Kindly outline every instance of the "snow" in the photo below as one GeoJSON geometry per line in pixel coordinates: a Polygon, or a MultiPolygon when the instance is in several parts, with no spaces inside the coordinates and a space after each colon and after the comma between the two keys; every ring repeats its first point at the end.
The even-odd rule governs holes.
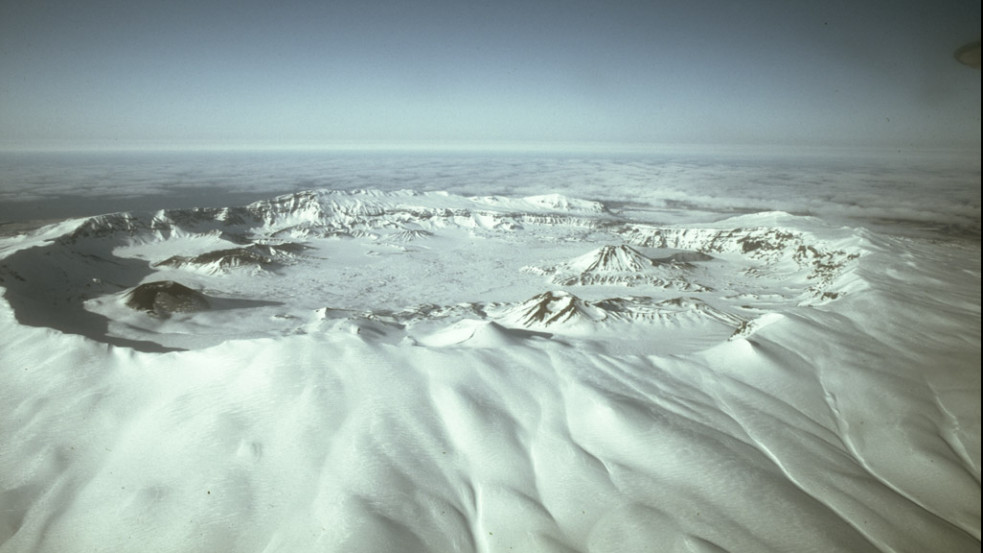
{"type": "Polygon", "coordinates": [[[688,221],[682,211],[667,225],[570,194],[471,196],[451,192],[314,190],[237,207],[121,214],[62,222],[0,240],[0,330],[0,552],[63,551],[613,551],[980,551],[980,242],[946,235],[911,236],[774,211],[688,221]],[[160,280],[178,283],[208,299],[205,311],[149,314],[125,305],[134,290],[160,280]],[[271,263],[236,263],[240,251],[262,251],[271,263]]]}

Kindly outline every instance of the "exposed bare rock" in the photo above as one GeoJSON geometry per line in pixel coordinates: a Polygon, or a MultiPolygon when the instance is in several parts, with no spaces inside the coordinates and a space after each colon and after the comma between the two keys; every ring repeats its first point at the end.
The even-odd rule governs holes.
{"type": "Polygon", "coordinates": [[[141,284],[126,294],[126,305],[134,310],[143,311],[159,317],[165,317],[173,313],[194,312],[208,310],[211,305],[205,295],[174,281],[158,281],[141,284]]]}

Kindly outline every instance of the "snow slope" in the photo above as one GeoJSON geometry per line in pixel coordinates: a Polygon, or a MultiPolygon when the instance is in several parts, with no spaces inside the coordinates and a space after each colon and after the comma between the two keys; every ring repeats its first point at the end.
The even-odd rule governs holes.
{"type": "Polygon", "coordinates": [[[662,225],[625,219],[598,203],[556,195],[473,197],[442,193],[319,190],[287,195],[241,207],[108,215],[71,221],[0,240],[0,326],[5,337],[0,356],[0,551],[538,551],[551,552],[980,551],[980,249],[977,241],[904,238],[777,212],[744,215],[710,223],[662,225]],[[126,305],[136,292],[160,289],[158,282],[175,282],[202,297],[192,309],[149,312],[126,305]]]}

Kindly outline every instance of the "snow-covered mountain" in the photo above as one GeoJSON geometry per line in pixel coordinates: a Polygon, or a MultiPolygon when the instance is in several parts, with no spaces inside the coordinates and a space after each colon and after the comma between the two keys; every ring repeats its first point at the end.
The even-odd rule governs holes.
{"type": "Polygon", "coordinates": [[[295,243],[252,243],[247,246],[236,247],[225,249],[208,251],[197,255],[191,256],[176,255],[156,263],[155,266],[198,269],[208,272],[221,272],[239,268],[262,269],[270,269],[282,264],[289,263],[306,248],[302,245],[295,243]]]}
{"type": "Polygon", "coordinates": [[[547,275],[552,283],[564,286],[614,285],[623,286],[651,286],[684,291],[706,291],[706,287],[696,282],[691,276],[693,263],[678,261],[683,255],[695,260],[700,254],[696,252],[679,253],[659,259],[649,258],[628,245],[608,246],[599,248],[562,264],[545,267],[527,267],[526,271],[547,275]]]}
{"type": "Polygon", "coordinates": [[[698,298],[679,297],[660,300],[650,297],[639,297],[633,296],[609,298],[593,301],[586,301],[569,292],[563,291],[549,291],[533,297],[520,304],[501,310],[497,320],[508,322],[511,326],[564,332],[577,331],[597,332],[604,327],[610,328],[633,323],[658,323],[660,327],[685,323],[703,323],[712,321],[737,327],[745,322],[740,317],[714,308],[698,298]]]}
{"type": "Polygon", "coordinates": [[[0,553],[72,551],[351,551],[574,552],[659,550],[745,553],[797,551],[979,551],[979,243],[904,238],[776,212],[658,224],[663,211],[631,206],[638,220],[598,202],[557,195],[469,197],[444,193],[313,190],[234,207],[112,214],[59,223],[18,236],[0,237],[0,377],[0,553]]]}
{"type": "Polygon", "coordinates": [[[607,316],[606,312],[568,292],[558,291],[551,291],[536,296],[524,302],[506,314],[505,318],[520,326],[529,328],[576,327],[604,320],[607,316]]]}
{"type": "Polygon", "coordinates": [[[780,214],[738,218],[736,228],[726,222],[700,227],[655,227],[620,220],[599,203],[551,195],[522,198],[457,196],[441,193],[318,190],[296,193],[239,207],[114,214],[88,218],[45,245],[9,256],[1,271],[13,279],[6,294],[33,314],[25,317],[65,331],[96,335],[74,323],[58,322],[66,308],[86,321],[105,316],[108,336],[144,341],[156,339],[149,325],[115,323],[118,293],[152,280],[169,280],[218,298],[261,300],[269,303],[235,318],[220,310],[202,336],[234,336],[243,323],[254,329],[262,317],[274,333],[306,328],[307,313],[326,305],[354,314],[409,313],[405,321],[432,321],[439,312],[447,324],[474,313],[452,307],[465,304],[502,315],[499,323],[569,332],[580,324],[619,320],[651,325],[669,318],[659,303],[689,297],[685,311],[704,321],[705,299],[714,299],[715,320],[734,326],[762,312],[790,305],[829,302],[864,284],[852,269],[863,252],[863,238],[832,230],[833,242],[789,226],[775,228],[746,225],[766,222],[792,224],[800,219],[780,214]],[[409,305],[438,305],[420,317],[409,305]],[[628,287],[642,301],[617,300],[628,287]],[[543,295],[541,278],[556,289],[543,295]],[[439,277],[439,288],[426,285],[439,277]],[[480,290],[495,290],[490,298],[480,290]]]}
{"type": "Polygon", "coordinates": [[[567,198],[556,194],[523,198],[487,197],[465,197],[436,192],[426,193],[411,191],[384,192],[373,190],[340,191],[315,190],[295,193],[257,202],[241,207],[170,210],[149,214],[120,213],[88,218],[66,240],[112,236],[134,240],[163,239],[177,236],[218,232],[230,237],[253,236],[325,237],[337,234],[385,229],[400,229],[407,225],[416,225],[424,229],[450,227],[494,229],[516,229],[525,224],[551,224],[592,225],[611,217],[601,203],[567,198]]]}

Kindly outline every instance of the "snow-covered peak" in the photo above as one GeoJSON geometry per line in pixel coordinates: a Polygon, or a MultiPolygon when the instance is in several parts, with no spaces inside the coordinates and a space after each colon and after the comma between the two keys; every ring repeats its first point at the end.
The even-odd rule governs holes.
{"type": "Polygon", "coordinates": [[[549,291],[531,298],[510,311],[505,319],[527,328],[544,328],[554,326],[568,326],[594,322],[604,318],[603,311],[596,309],[580,298],[566,291],[549,291]]]}
{"type": "Polygon", "coordinates": [[[586,273],[633,273],[643,271],[652,266],[652,260],[629,246],[625,245],[607,245],[572,260],[569,265],[573,269],[586,273]]]}

